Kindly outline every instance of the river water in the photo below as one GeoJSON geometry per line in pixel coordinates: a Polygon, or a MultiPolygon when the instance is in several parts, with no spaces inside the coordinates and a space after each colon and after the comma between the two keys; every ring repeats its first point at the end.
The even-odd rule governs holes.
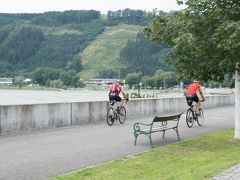
{"type": "MultiPolygon", "coordinates": [[[[82,90],[70,90],[54,91],[50,91],[28,90],[7,90],[3,89],[5,90],[0,90],[0,105],[6,105],[27,104],[34,104],[55,103],[81,102],[102,101],[108,100],[108,91],[104,91],[82,90]]],[[[146,90],[142,90],[141,93],[142,94],[156,95],[154,97],[160,98],[179,97],[183,97],[183,91],[174,91],[146,90]]],[[[133,91],[127,91],[130,95],[133,91]]],[[[213,91],[219,93],[219,89],[217,91],[215,90],[213,91]]],[[[221,92],[226,92],[226,90],[221,90],[221,92]]],[[[204,91],[209,93],[209,90],[204,91]]]]}
{"type": "Polygon", "coordinates": [[[99,101],[106,100],[108,99],[107,95],[107,91],[89,91],[85,90],[75,91],[67,91],[69,90],[63,91],[53,91],[23,90],[0,90],[0,105],[6,105],[27,104],[35,104],[52,103],[73,102],[99,101]]]}
{"type": "MultiPolygon", "coordinates": [[[[0,105],[6,105],[27,104],[35,104],[52,103],[73,102],[84,102],[99,101],[103,101],[108,100],[108,91],[78,90],[73,90],[53,91],[49,91],[29,90],[0,90],[0,105]]],[[[158,94],[157,98],[158,97],[172,97],[173,93],[168,94],[170,93],[159,94],[158,91],[149,91],[149,94],[158,94]]],[[[182,94],[176,93],[174,93],[174,97],[175,96],[182,96],[182,94]]]]}

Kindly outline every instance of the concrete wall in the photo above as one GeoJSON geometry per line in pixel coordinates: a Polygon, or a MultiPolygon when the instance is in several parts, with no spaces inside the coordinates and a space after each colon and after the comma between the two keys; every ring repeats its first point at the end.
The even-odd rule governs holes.
{"type": "MultiPolygon", "coordinates": [[[[95,102],[78,102],[60,103],[42,104],[22,105],[18,105],[0,106],[0,134],[9,134],[13,133],[26,132],[36,130],[41,130],[78,125],[85,123],[103,121],[106,119],[106,114],[109,103],[106,101],[99,101],[95,102]]],[[[150,99],[134,99],[130,101],[126,104],[127,114],[128,117],[134,117],[151,116],[175,112],[185,112],[187,108],[186,99],[183,97],[179,98],[172,98],[150,99]]],[[[218,96],[207,96],[206,102],[202,103],[203,108],[211,108],[226,105],[234,104],[234,95],[220,95],[218,96]]]]}

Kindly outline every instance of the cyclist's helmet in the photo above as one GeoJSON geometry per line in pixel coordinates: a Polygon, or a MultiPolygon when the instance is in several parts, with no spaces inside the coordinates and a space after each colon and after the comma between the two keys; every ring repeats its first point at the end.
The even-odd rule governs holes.
{"type": "Polygon", "coordinates": [[[199,83],[199,80],[198,79],[194,79],[193,82],[195,83],[199,83]]]}
{"type": "Polygon", "coordinates": [[[123,85],[125,81],[118,80],[117,83],[119,85],[123,85]]]}

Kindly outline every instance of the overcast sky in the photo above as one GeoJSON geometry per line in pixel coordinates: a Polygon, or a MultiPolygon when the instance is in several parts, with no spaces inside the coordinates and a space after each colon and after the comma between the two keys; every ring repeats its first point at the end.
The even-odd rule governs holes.
{"type": "Polygon", "coordinates": [[[38,13],[50,11],[54,11],[75,10],[87,10],[91,9],[98,10],[105,14],[109,10],[116,10],[128,8],[133,9],[139,9],[148,11],[152,11],[154,9],[162,10],[168,12],[171,10],[177,10],[182,8],[177,5],[176,0],[0,0],[0,13],[38,13]]]}

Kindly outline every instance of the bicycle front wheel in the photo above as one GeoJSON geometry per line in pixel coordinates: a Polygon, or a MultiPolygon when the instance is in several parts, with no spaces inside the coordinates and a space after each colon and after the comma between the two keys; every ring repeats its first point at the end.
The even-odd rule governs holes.
{"type": "Polygon", "coordinates": [[[200,108],[199,110],[200,114],[197,118],[197,122],[199,126],[202,126],[204,121],[204,114],[202,109],[200,108]]]}
{"type": "Polygon", "coordinates": [[[111,107],[110,106],[107,112],[106,121],[107,119],[107,124],[110,126],[112,126],[114,122],[114,109],[111,107]]]}
{"type": "Polygon", "coordinates": [[[120,109],[119,120],[119,121],[122,125],[125,121],[126,119],[126,111],[125,107],[122,106],[120,109]]]}
{"type": "Polygon", "coordinates": [[[194,114],[193,110],[189,108],[187,111],[186,116],[186,122],[188,127],[191,128],[193,126],[194,120],[194,114]]]}

